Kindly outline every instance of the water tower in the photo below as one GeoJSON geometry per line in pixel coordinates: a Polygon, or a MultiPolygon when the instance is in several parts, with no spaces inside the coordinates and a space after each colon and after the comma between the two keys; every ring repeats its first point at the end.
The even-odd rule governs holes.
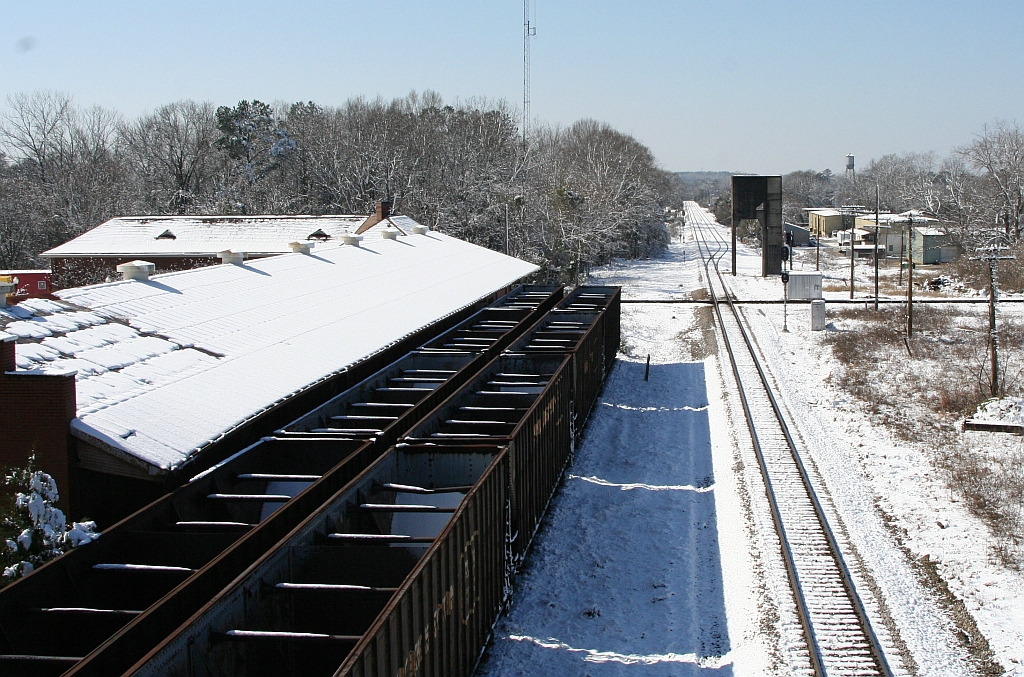
{"type": "Polygon", "coordinates": [[[855,159],[853,154],[847,154],[846,156],[845,177],[849,180],[855,180],[856,176],[855,169],[855,159]]]}

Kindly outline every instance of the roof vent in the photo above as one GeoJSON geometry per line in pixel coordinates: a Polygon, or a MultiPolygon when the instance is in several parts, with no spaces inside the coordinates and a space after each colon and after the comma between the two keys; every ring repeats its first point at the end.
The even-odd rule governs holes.
{"type": "Polygon", "coordinates": [[[143,281],[148,280],[151,275],[155,273],[155,264],[153,263],[141,260],[135,260],[130,262],[118,265],[116,268],[118,272],[122,274],[124,280],[138,280],[143,281]]]}
{"type": "Polygon", "coordinates": [[[317,229],[317,230],[307,236],[307,240],[319,240],[323,241],[331,238],[331,236],[326,233],[321,229],[317,229]]]}
{"type": "Polygon", "coordinates": [[[363,235],[358,235],[347,233],[341,236],[341,240],[343,244],[348,245],[352,245],[358,247],[363,239],[363,235]]]}
{"type": "Polygon", "coordinates": [[[176,236],[168,229],[155,237],[155,239],[160,240],[175,240],[176,236]]]}
{"type": "Polygon", "coordinates": [[[288,245],[293,253],[311,254],[310,253],[315,244],[311,243],[292,242],[288,245]]]}
{"type": "Polygon", "coordinates": [[[218,253],[218,256],[224,264],[231,264],[240,265],[244,262],[245,254],[242,252],[233,252],[230,250],[226,250],[218,253]]]}
{"type": "Polygon", "coordinates": [[[421,224],[415,224],[411,230],[413,234],[422,235],[426,234],[430,229],[429,227],[421,224]]]}
{"type": "Polygon", "coordinates": [[[386,239],[397,240],[399,233],[397,229],[390,228],[386,228],[381,231],[382,238],[386,239]]]}

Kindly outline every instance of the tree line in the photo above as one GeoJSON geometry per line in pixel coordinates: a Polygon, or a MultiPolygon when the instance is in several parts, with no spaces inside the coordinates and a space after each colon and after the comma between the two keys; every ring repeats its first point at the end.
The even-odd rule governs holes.
{"type": "Polygon", "coordinates": [[[787,174],[783,180],[788,219],[797,217],[797,212],[805,207],[861,205],[873,210],[876,202],[876,185],[880,209],[896,213],[915,210],[937,219],[940,225],[963,250],[969,253],[998,236],[1016,245],[1024,235],[1024,132],[1016,121],[998,121],[984,127],[971,142],[954,148],[948,157],[941,158],[932,152],[891,154],[873,160],[852,179],[833,175],[829,172],[801,171],[787,174]]]}
{"type": "Polygon", "coordinates": [[[391,200],[396,210],[438,230],[496,250],[506,248],[506,226],[509,253],[539,264],[544,278],[578,281],[589,265],[617,257],[645,257],[663,250],[668,239],[662,213],[673,199],[674,175],[659,169],[651,151],[635,139],[603,123],[584,119],[568,127],[535,126],[530,139],[523,140],[516,116],[506,102],[479,99],[447,104],[433,91],[390,100],[354,98],[335,108],[310,102],[273,106],[254,100],[227,107],[187,100],[166,105],[131,120],[101,107],[82,108],[63,92],[39,92],[10,96],[0,119],[0,268],[39,267],[39,253],[64,242],[114,216],[148,214],[369,214],[377,201],[391,200]]]}
{"type": "MultiPolygon", "coordinates": [[[[792,223],[806,222],[804,208],[861,206],[870,211],[875,207],[877,186],[878,205],[882,212],[900,213],[915,210],[938,220],[938,224],[964,252],[972,254],[995,238],[1006,241],[1013,247],[1024,245],[1024,132],[1016,121],[997,121],[984,127],[971,142],[954,148],[948,157],[940,158],[935,152],[891,154],[872,160],[852,178],[834,174],[829,169],[793,171],[783,176],[783,197],[784,219],[792,223]]],[[[727,224],[731,218],[731,198],[728,178],[714,178],[700,184],[702,194],[721,222],[727,224]]]]}

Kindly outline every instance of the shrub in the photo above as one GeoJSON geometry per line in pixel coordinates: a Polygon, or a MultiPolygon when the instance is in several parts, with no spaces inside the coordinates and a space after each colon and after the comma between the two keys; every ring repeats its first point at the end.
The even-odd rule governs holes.
{"type": "Polygon", "coordinates": [[[4,504],[0,509],[0,536],[4,540],[0,561],[3,570],[0,587],[30,573],[37,567],[54,558],[71,548],[91,541],[98,537],[95,522],[84,522],[68,525],[64,513],[54,506],[59,497],[55,481],[47,473],[31,468],[31,462],[28,468],[12,470],[3,476],[4,504]]]}

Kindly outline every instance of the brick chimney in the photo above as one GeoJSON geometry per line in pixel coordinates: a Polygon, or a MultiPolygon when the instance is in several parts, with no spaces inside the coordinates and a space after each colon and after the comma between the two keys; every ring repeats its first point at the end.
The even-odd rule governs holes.
{"type": "Polygon", "coordinates": [[[74,497],[72,452],[73,444],[70,432],[70,423],[76,415],[77,405],[74,373],[60,374],[16,371],[14,337],[0,340],[0,429],[4,438],[0,448],[0,465],[8,467],[25,467],[30,457],[36,455],[35,467],[49,473],[56,481],[60,495],[58,507],[66,511],[74,507],[74,497]]]}
{"type": "Polygon", "coordinates": [[[393,203],[389,201],[376,202],[375,213],[369,216],[355,231],[354,235],[360,235],[382,221],[388,218],[392,215],[392,209],[393,203]]]}
{"type": "Polygon", "coordinates": [[[16,367],[16,341],[14,336],[10,336],[0,341],[0,374],[15,371],[16,367]]]}

